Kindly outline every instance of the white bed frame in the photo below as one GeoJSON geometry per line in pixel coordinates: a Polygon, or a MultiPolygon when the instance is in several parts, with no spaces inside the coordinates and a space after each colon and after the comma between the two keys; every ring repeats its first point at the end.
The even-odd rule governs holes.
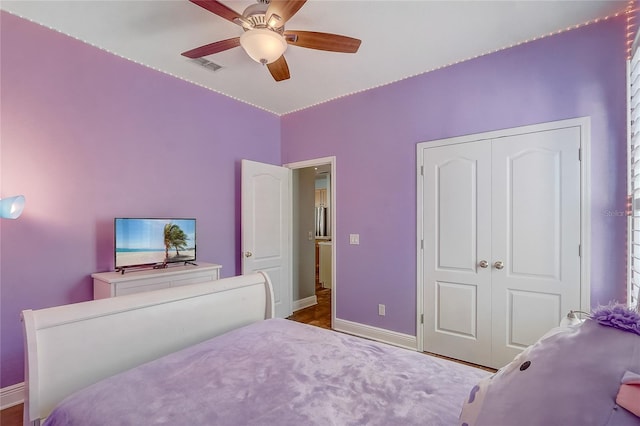
{"type": "Polygon", "coordinates": [[[253,322],[274,317],[273,288],[267,275],[262,272],[210,282],[37,310],[22,311],[25,339],[25,392],[24,425],[39,425],[62,399],[74,392],[107,377],[253,322]]]}

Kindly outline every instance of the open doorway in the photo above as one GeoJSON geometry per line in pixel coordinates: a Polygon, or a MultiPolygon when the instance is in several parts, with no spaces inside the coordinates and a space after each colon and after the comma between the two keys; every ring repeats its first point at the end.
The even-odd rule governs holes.
{"type": "Polygon", "coordinates": [[[292,170],[292,302],[293,312],[292,319],[326,328],[331,328],[335,317],[335,248],[333,242],[335,231],[335,157],[327,157],[318,159],[284,165],[292,170]]]}

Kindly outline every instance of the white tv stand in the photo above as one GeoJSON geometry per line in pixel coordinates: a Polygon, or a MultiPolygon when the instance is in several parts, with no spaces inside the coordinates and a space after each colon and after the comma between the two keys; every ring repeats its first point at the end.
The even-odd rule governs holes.
{"type": "Polygon", "coordinates": [[[167,288],[218,280],[220,276],[221,265],[198,262],[198,265],[171,266],[166,268],[131,271],[125,273],[117,272],[105,272],[92,274],[93,281],[94,299],[100,299],[167,288]]]}

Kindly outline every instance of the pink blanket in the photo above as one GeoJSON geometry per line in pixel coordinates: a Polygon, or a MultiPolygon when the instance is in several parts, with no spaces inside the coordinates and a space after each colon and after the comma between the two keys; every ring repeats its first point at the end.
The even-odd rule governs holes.
{"type": "Polygon", "coordinates": [[[616,397],[616,403],[639,417],[640,417],[640,374],[634,373],[628,370],[623,377],[621,386],[616,397]]]}

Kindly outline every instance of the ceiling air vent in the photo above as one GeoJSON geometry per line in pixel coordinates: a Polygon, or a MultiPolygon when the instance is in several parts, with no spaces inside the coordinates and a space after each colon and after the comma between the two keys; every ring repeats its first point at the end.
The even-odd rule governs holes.
{"type": "Polygon", "coordinates": [[[222,68],[223,67],[219,65],[204,58],[197,58],[193,59],[193,62],[214,72],[222,68]]]}

